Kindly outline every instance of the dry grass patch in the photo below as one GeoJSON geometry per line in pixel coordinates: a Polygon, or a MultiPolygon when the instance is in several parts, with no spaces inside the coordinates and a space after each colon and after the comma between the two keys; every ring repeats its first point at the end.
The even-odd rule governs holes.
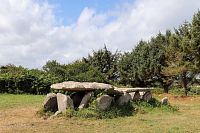
{"type": "MultiPolygon", "coordinates": [[[[200,132],[200,126],[199,128],[200,118],[200,96],[190,97],[185,98],[181,97],[175,97],[168,94],[156,95],[156,97],[161,98],[165,96],[168,96],[171,104],[179,107],[179,112],[168,112],[160,110],[154,110],[149,112],[143,113],[138,113],[137,115],[128,117],[122,117],[111,119],[103,119],[99,120],[93,119],[73,118],[69,118],[59,117],[52,119],[44,119],[35,115],[41,105],[43,97],[34,104],[23,103],[14,107],[13,109],[8,107],[12,105],[9,103],[10,95],[7,101],[9,105],[5,107],[0,100],[0,132],[7,133],[7,132],[24,133],[31,132],[47,133],[45,132],[52,133],[56,132],[63,133],[70,132],[74,133],[103,132],[101,133],[122,132],[138,132],[158,133],[162,132],[164,133],[189,132],[193,133],[200,132]]],[[[30,99],[34,99],[38,96],[30,95],[29,96],[30,99]]],[[[0,94],[0,99],[2,96],[0,94]]]]}

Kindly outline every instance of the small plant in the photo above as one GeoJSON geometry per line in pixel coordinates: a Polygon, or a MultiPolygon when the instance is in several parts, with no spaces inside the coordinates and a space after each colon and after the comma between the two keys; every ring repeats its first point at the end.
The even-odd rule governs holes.
{"type": "Polygon", "coordinates": [[[156,100],[158,99],[152,98],[152,100],[148,102],[142,101],[138,101],[134,103],[134,107],[137,109],[135,110],[139,113],[143,113],[141,114],[146,113],[152,111],[156,109],[163,111],[170,112],[174,112],[178,111],[178,107],[174,106],[172,106],[169,104],[164,105],[159,102],[161,101],[156,100]]]}
{"type": "Polygon", "coordinates": [[[42,108],[40,109],[36,112],[36,114],[37,116],[45,118],[45,119],[48,118],[54,114],[54,113],[49,111],[45,111],[45,110],[46,109],[42,108]]]}
{"type": "Polygon", "coordinates": [[[68,108],[65,113],[64,116],[65,114],[65,116],[70,118],[74,116],[75,112],[73,109],[69,108],[68,108]]]}
{"type": "Polygon", "coordinates": [[[110,109],[104,111],[100,110],[93,104],[87,108],[86,108],[79,110],[75,110],[67,109],[66,114],[65,112],[65,116],[70,118],[73,117],[88,118],[105,119],[110,119],[119,117],[132,116],[134,114],[135,108],[133,106],[132,102],[130,102],[126,105],[122,106],[116,105],[118,104],[113,104],[110,108],[110,109]]]}

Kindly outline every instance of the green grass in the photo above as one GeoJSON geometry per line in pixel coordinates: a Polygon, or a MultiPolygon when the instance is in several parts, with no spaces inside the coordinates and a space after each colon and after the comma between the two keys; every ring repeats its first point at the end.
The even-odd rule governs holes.
{"type": "Polygon", "coordinates": [[[20,95],[14,94],[0,94],[0,109],[5,109],[18,107],[31,106],[36,106],[38,107],[42,105],[42,102],[45,96],[43,95],[32,95],[18,94],[20,95]]]}
{"type": "MultiPolygon", "coordinates": [[[[142,102],[135,103],[135,107],[140,108],[141,111],[136,114],[132,116],[123,117],[119,117],[111,119],[87,119],[79,117],[65,118],[67,117],[59,117],[52,119],[42,119],[35,115],[41,106],[44,98],[44,96],[30,95],[20,95],[0,94],[0,108],[5,110],[4,111],[0,110],[0,131],[5,132],[25,133],[27,132],[31,133],[38,132],[45,132],[49,133],[58,132],[62,133],[69,132],[84,133],[93,132],[114,133],[123,132],[130,133],[128,132],[141,133],[186,133],[184,132],[192,133],[196,133],[200,132],[200,126],[199,128],[200,118],[200,96],[192,96],[188,97],[174,96],[170,94],[161,94],[154,96],[160,99],[166,96],[168,96],[171,104],[179,108],[179,110],[174,112],[173,110],[165,106],[159,107],[159,105],[149,104],[142,102]]],[[[85,114],[91,114],[86,111],[81,113],[85,114]]]]}
{"type": "MultiPolygon", "coordinates": [[[[183,88],[173,87],[175,88],[170,88],[169,90],[169,94],[178,95],[185,95],[185,90],[183,88]]],[[[192,86],[189,88],[188,95],[189,96],[200,95],[200,87],[192,86]]],[[[161,88],[154,88],[154,90],[152,92],[155,94],[163,94],[164,92],[165,91],[161,88]]]]}
{"type": "MultiPolygon", "coordinates": [[[[95,107],[97,106],[91,106],[87,108],[80,110],[74,110],[68,109],[64,115],[67,117],[72,118],[70,117],[86,118],[105,119],[111,119],[115,118],[124,117],[134,116],[139,113],[140,114],[150,113],[163,112],[172,112],[170,113],[176,112],[178,111],[178,107],[174,106],[169,105],[171,104],[163,105],[156,99],[154,97],[151,101],[147,102],[144,101],[130,102],[126,105],[120,106],[116,104],[113,104],[109,110],[103,111],[102,111],[95,107]]],[[[47,115],[44,113],[43,113],[43,114],[47,115]]]]}
{"type": "Polygon", "coordinates": [[[133,116],[135,112],[135,109],[132,103],[133,102],[129,102],[126,106],[119,106],[115,104],[114,106],[113,104],[109,110],[102,111],[96,108],[95,106],[79,110],[74,110],[68,109],[66,112],[65,116],[67,117],[71,117],[86,118],[104,119],[111,119],[119,117],[122,117],[133,116]]]}

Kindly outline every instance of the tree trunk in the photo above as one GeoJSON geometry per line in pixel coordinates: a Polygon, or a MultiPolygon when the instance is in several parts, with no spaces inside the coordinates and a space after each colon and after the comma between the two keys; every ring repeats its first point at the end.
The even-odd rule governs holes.
{"type": "Polygon", "coordinates": [[[187,82],[188,84],[186,74],[188,73],[184,72],[183,71],[181,78],[182,76],[182,84],[184,89],[185,95],[186,97],[188,93],[187,82]]]}
{"type": "Polygon", "coordinates": [[[164,86],[164,92],[167,93],[169,92],[169,87],[168,86],[164,86]]]}

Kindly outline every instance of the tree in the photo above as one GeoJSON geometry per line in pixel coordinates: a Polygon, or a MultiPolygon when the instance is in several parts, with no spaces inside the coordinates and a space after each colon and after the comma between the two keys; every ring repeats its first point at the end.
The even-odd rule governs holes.
{"type": "Polygon", "coordinates": [[[119,57],[119,55],[117,51],[113,54],[112,52],[107,49],[106,45],[105,44],[104,48],[97,51],[93,51],[93,54],[88,56],[88,59],[84,58],[86,62],[87,62],[94,67],[101,73],[106,76],[107,81],[113,81],[117,80],[118,76],[117,69],[117,64],[119,57]]]}
{"type": "Polygon", "coordinates": [[[192,20],[191,33],[191,53],[192,53],[194,57],[194,61],[198,74],[200,71],[200,11],[199,11],[195,14],[194,15],[192,20]]]}
{"type": "Polygon", "coordinates": [[[64,81],[66,76],[65,74],[65,70],[64,65],[62,65],[55,60],[51,60],[53,61],[47,61],[47,63],[43,66],[43,70],[47,73],[53,75],[51,76],[55,76],[59,78],[61,80],[59,81],[64,81]]]}
{"type": "Polygon", "coordinates": [[[194,67],[193,62],[194,59],[191,52],[190,41],[191,43],[191,26],[189,23],[185,22],[185,23],[175,30],[175,34],[172,35],[169,40],[169,45],[166,49],[165,55],[166,57],[166,62],[167,66],[164,67],[162,71],[165,76],[170,78],[171,79],[177,79],[182,82],[181,83],[185,91],[185,95],[187,95],[188,89],[189,78],[190,79],[189,73],[194,71],[194,67]]]}
{"type": "Polygon", "coordinates": [[[150,42],[140,41],[136,48],[134,49],[129,53],[125,53],[122,57],[119,63],[119,69],[121,82],[125,84],[127,83],[131,85],[132,86],[143,86],[141,87],[155,85],[155,82],[161,79],[161,72],[162,66],[164,62],[164,50],[165,36],[160,33],[159,33],[156,38],[152,38],[150,42]]]}

